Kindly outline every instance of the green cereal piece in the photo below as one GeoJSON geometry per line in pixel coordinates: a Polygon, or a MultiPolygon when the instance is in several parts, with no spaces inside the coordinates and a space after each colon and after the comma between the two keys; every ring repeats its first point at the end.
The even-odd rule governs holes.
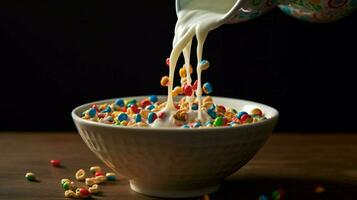
{"type": "Polygon", "coordinates": [[[35,174],[31,172],[28,172],[28,174],[27,172],[25,176],[28,181],[35,181],[36,179],[35,174]]]}
{"type": "Polygon", "coordinates": [[[213,124],[215,127],[222,126],[224,123],[223,117],[220,116],[218,117],[214,120],[213,124]]]}

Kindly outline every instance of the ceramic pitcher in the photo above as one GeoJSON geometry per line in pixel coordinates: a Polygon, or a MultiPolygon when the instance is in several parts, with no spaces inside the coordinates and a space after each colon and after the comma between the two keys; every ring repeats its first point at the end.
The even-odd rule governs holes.
{"type": "Polygon", "coordinates": [[[226,14],[224,18],[224,23],[238,23],[253,19],[269,11],[277,6],[285,13],[298,19],[313,22],[330,22],[338,20],[347,16],[357,7],[357,0],[176,0],[176,9],[177,13],[180,9],[184,9],[186,5],[190,5],[191,1],[200,2],[195,4],[203,6],[197,9],[206,9],[223,14],[226,14]]]}

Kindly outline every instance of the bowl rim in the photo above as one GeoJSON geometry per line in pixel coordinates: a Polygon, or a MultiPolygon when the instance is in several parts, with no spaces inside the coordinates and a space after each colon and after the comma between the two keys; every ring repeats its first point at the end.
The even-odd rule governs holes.
{"type": "MultiPolygon", "coordinates": [[[[86,107],[90,107],[90,105],[95,104],[114,101],[117,99],[137,99],[146,98],[151,95],[142,95],[138,96],[121,97],[99,100],[98,100],[83,104],[74,108],[71,112],[72,120],[80,122],[89,125],[94,125],[94,126],[110,128],[119,129],[126,129],[142,131],[174,131],[190,132],[199,131],[205,131],[211,132],[209,131],[215,132],[218,130],[226,130],[239,129],[253,127],[270,123],[277,120],[279,117],[279,112],[274,108],[265,104],[249,100],[242,99],[229,97],[219,96],[210,96],[214,99],[217,98],[222,99],[238,101],[242,101],[246,103],[249,103],[268,108],[272,114],[270,117],[265,120],[247,124],[243,124],[238,126],[233,127],[229,126],[221,127],[194,128],[185,128],[177,127],[179,128],[156,127],[137,127],[119,126],[115,126],[111,124],[100,123],[88,120],[82,119],[79,115],[75,114],[80,110],[86,107]]],[[[167,98],[167,95],[155,95],[161,98],[167,98]]]]}

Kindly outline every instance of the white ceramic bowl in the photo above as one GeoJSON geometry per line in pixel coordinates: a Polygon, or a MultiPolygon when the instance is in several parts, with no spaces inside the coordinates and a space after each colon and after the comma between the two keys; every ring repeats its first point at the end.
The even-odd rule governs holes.
{"type": "MultiPolygon", "coordinates": [[[[99,101],[79,106],[72,111],[72,117],[79,132],[84,141],[94,154],[113,170],[117,173],[128,178],[132,189],[137,192],[151,196],[166,197],[192,197],[210,193],[216,191],[225,177],[229,176],[247,163],[264,144],[272,131],[278,119],[278,112],[274,108],[255,102],[230,98],[218,97],[212,97],[215,103],[220,104],[240,110],[249,105],[260,107],[269,119],[262,121],[236,127],[185,129],[127,127],[117,126],[94,122],[82,119],[80,114],[94,103],[112,102],[114,99],[99,101]]],[[[148,96],[128,97],[122,99],[130,99],[135,98],[139,100],[148,96]]],[[[159,96],[159,99],[163,99],[167,96],[159,96]]]]}

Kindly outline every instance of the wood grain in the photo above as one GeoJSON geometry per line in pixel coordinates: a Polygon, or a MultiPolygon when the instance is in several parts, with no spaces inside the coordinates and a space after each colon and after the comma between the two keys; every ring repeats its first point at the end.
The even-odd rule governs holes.
{"type": "MultiPolygon", "coordinates": [[[[286,192],[286,199],[298,200],[315,199],[345,199],[357,200],[357,135],[349,134],[313,134],[309,135],[291,134],[273,134],[267,143],[249,163],[238,172],[226,179],[219,191],[211,195],[211,200],[253,200],[263,193],[270,195],[272,191],[280,187],[286,192]],[[323,185],[327,191],[322,195],[316,195],[313,189],[315,185],[323,185]]],[[[0,200],[11,199],[19,200],[28,199],[65,199],[59,182],[61,178],[69,178],[74,179],[74,174],[79,167],[88,170],[90,166],[99,165],[109,171],[89,150],[81,139],[78,134],[68,133],[0,133],[0,144],[1,148],[0,159],[0,200]],[[29,182],[23,177],[28,170],[35,173],[40,182],[29,182]],[[60,159],[64,166],[60,168],[52,167],[48,162],[52,159],[60,159]]],[[[138,194],[130,190],[127,180],[121,177],[119,182],[107,183],[101,187],[104,195],[94,197],[94,199],[112,200],[151,200],[158,199],[138,194]]]]}

